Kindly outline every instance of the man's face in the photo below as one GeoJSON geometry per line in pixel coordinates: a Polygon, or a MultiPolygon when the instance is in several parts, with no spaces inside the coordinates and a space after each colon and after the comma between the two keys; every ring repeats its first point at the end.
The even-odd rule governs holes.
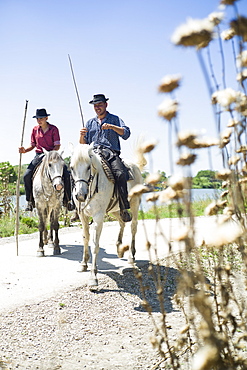
{"type": "Polygon", "coordinates": [[[103,102],[99,102],[101,103],[94,104],[94,109],[97,115],[97,116],[101,116],[104,115],[105,111],[106,113],[107,103],[103,102]]]}

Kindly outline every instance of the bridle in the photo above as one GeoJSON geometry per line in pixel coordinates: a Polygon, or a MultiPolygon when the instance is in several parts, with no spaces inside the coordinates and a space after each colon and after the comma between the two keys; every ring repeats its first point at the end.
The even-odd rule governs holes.
{"type": "Polygon", "coordinates": [[[75,187],[76,183],[80,183],[81,182],[86,184],[88,189],[88,193],[85,198],[85,203],[83,207],[82,206],[81,202],[79,202],[79,207],[80,211],[86,208],[93,198],[94,194],[98,192],[98,175],[99,175],[96,171],[96,174],[92,175],[91,171],[91,167],[92,165],[91,163],[90,170],[90,174],[88,180],[82,179],[80,178],[74,181],[73,189],[75,187]],[[91,190],[93,189],[91,189],[95,175],[96,177],[96,183],[95,188],[92,192],[91,190]]]}

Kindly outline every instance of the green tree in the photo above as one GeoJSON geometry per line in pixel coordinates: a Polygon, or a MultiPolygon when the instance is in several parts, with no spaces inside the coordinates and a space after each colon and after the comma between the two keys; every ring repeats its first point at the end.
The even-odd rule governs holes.
{"type": "Polygon", "coordinates": [[[220,188],[221,186],[221,181],[216,179],[216,171],[208,170],[202,170],[197,173],[197,174],[192,180],[192,187],[195,188],[220,188]]]}
{"type": "Polygon", "coordinates": [[[13,166],[8,162],[1,162],[0,165],[0,182],[5,181],[9,183],[14,183],[17,179],[17,175],[15,170],[13,166]]]}

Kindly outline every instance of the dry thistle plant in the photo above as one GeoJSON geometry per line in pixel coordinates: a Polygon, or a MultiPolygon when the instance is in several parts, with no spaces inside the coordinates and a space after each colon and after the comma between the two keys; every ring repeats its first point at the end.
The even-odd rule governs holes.
{"type": "MultiPolygon", "coordinates": [[[[246,74],[247,60],[247,17],[238,13],[237,0],[221,0],[219,6],[224,6],[224,12],[210,14],[207,18],[200,20],[189,19],[185,24],[177,28],[172,37],[172,41],[175,45],[194,48],[198,55],[208,89],[211,93],[211,102],[216,124],[216,137],[210,138],[200,137],[196,132],[179,130],[177,114],[179,103],[175,97],[176,89],[180,87],[180,75],[165,76],[161,81],[158,91],[165,94],[172,93],[158,108],[158,114],[169,124],[170,136],[175,135],[178,154],[177,165],[181,167],[181,175],[172,174],[167,188],[159,194],[160,202],[168,204],[176,203],[180,227],[177,233],[167,235],[159,226],[159,214],[157,210],[157,229],[163,237],[164,245],[168,250],[167,258],[161,262],[158,258],[156,245],[147,239],[147,248],[150,253],[150,262],[149,271],[155,282],[157,296],[160,306],[160,316],[154,315],[151,305],[147,297],[147,288],[143,284],[141,271],[136,270],[136,276],[139,280],[143,296],[143,305],[152,318],[154,325],[154,333],[150,341],[161,358],[155,369],[163,362],[172,369],[190,369],[194,370],[219,369],[247,369],[247,238],[246,228],[247,154],[246,118],[247,118],[246,74]],[[217,147],[222,159],[222,170],[218,171],[217,176],[222,182],[222,194],[205,209],[205,217],[211,220],[213,227],[202,239],[198,239],[191,204],[191,165],[196,161],[198,149],[217,147]],[[172,266],[177,269],[178,276],[176,293],[173,297],[173,303],[183,312],[183,325],[178,333],[169,334],[169,314],[165,309],[166,291],[169,286],[169,269],[172,266]],[[236,77],[234,86],[227,86],[224,66],[225,60],[221,42],[232,43],[232,54],[235,65],[233,73],[236,77]],[[223,72],[222,80],[219,84],[213,69],[213,62],[204,57],[212,40],[218,42],[223,72]],[[172,253],[174,241],[180,244],[180,253],[172,253]],[[229,8],[235,13],[235,18],[227,21],[229,8]],[[161,276],[161,264],[166,267],[167,275],[161,276]],[[157,257],[154,264],[151,258],[151,251],[157,257]],[[180,212],[182,203],[184,205],[185,213],[180,212]],[[211,64],[205,69],[206,62],[211,64]],[[205,76],[207,70],[211,71],[205,76]]],[[[149,196],[149,201],[157,202],[157,196],[149,196]]],[[[154,175],[149,182],[156,181],[154,175]]]]}

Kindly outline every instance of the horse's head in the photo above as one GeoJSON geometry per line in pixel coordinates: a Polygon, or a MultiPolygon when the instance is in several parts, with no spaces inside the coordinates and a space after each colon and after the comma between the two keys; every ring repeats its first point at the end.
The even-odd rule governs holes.
{"type": "Polygon", "coordinates": [[[57,151],[51,151],[49,152],[43,149],[45,154],[45,156],[43,159],[43,165],[42,172],[47,174],[51,181],[53,186],[56,191],[61,191],[64,187],[63,178],[62,180],[64,165],[64,161],[61,156],[57,151]]]}
{"type": "Polygon", "coordinates": [[[80,202],[85,202],[88,192],[89,184],[91,176],[91,160],[89,154],[90,145],[85,144],[80,144],[74,148],[70,147],[72,153],[71,160],[70,164],[71,172],[74,182],[74,186],[73,193],[76,199],[80,202]]]}

